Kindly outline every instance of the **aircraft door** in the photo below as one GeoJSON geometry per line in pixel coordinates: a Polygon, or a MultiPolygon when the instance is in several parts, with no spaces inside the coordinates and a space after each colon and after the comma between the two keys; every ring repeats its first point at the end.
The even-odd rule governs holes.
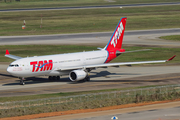
{"type": "Polygon", "coordinates": [[[29,71],[30,69],[30,67],[28,63],[26,62],[23,63],[24,70],[29,71]]]}
{"type": "Polygon", "coordinates": [[[85,67],[86,63],[86,58],[83,53],[82,58],[83,64],[85,67]]]}

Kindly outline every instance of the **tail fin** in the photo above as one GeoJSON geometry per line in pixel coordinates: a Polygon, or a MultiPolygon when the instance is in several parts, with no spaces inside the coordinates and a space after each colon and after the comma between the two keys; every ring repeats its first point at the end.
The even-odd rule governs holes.
{"type": "Polygon", "coordinates": [[[104,50],[108,51],[108,56],[105,62],[106,63],[110,62],[112,60],[122,53],[126,51],[123,49],[121,49],[122,45],[123,39],[125,28],[127,18],[126,17],[122,17],[117,26],[109,42],[104,49],[104,50]]]}
{"type": "Polygon", "coordinates": [[[126,21],[127,18],[126,17],[122,17],[119,22],[111,38],[109,42],[105,48],[107,51],[110,51],[114,49],[121,49],[122,44],[123,40],[124,33],[125,29],[126,21]]]}

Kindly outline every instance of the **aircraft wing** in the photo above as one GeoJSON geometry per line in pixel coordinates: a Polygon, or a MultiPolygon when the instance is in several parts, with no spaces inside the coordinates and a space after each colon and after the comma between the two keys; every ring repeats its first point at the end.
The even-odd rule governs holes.
{"type": "Polygon", "coordinates": [[[114,67],[118,67],[122,65],[126,65],[139,64],[154,63],[161,63],[170,61],[177,55],[175,55],[167,60],[163,60],[151,61],[147,61],[133,62],[127,62],[115,63],[111,63],[99,64],[89,65],[81,66],[77,66],[66,68],[61,68],[60,71],[74,70],[77,69],[88,69],[99,68],[114,67]]]}
{"type": "Polygon", "coordinates": [[[22,57],[17,56],[9,54],[9,52],[10,51],[6,50],[5,56],[12,59],[17,60],[17,59],[21,59],[22,57]]]}

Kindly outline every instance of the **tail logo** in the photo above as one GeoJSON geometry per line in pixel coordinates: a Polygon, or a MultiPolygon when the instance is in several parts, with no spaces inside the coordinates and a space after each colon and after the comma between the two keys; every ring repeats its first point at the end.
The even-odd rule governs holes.
{"type": "Polygon", "coordinates": [[[112,45],[113,43],[114,48],[115,48],[120,37],[122,33],[122,32],[124,29],[122,22],[121,21],[120,25],[116,31],[112,39],[111,44],[112,45]]]}

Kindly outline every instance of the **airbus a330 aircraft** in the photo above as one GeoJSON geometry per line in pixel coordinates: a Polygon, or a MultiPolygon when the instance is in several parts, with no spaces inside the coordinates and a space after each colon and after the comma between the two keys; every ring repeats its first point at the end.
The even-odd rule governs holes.
{"type": "Polygon", "coordinates": [[[12,75],[21,78],[20,83],[22,85],[24,85],[24,81],[23,81],[25,77],[41,76],[44,75],[49,76],[49,79],[60,79],[60,76],[65,75],[69,75],[70,80],[73,81],[78,81],[82,80],[85,81],[89,81],[90,79],[87,73],[96,68],[102,68],[111,66],[112,67],[116,67],[122,65],[140,64],[147,63],[157,63],[166,62],[171,60],[176,56],[174,56],[167,60],[150,61],[132,62],[112,63],[108,63],[112,60],[118,56],[123,53],[126,53],[124,49],[121,48],[125,29],[126,22],[127,18],[123,17],[119,22],[108,44],[102,49],[95,51],[83,52],[64,54],[49,55],[43,56],[39,56],[23,58],[9,54],[9,52],[7,49],[5,56],[10,58],[15,59],[15,61],[11,63],[7,69],[8,72],[12,75]]]}

